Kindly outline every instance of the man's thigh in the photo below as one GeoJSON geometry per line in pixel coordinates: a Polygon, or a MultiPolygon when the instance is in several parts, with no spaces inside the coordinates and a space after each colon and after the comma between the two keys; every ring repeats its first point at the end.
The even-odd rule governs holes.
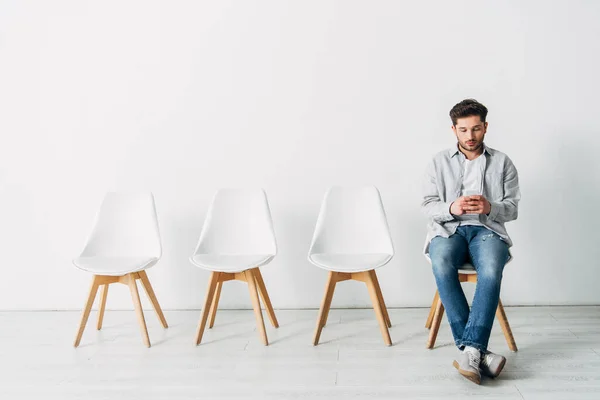
{"type": "Polygon", "coordinates": [[[467,240],[461,235],[456,233],[447,238],[439,236],[432,239],[429,248],[430,257],[434,268],[454,269],[458,270],[464,263],[468,261],[469,255],[469,246],[467,240]]]}
{"type": "Polygon", "coordinates": [[[481,228],[471,240],[469,244],[469,251],[474,266],[479,274],[488,270],[492,270],[486,272],[492,272],[499,269],[501,271],[509,258],[508,244],[498,235],[486,228],[481,228]]]}

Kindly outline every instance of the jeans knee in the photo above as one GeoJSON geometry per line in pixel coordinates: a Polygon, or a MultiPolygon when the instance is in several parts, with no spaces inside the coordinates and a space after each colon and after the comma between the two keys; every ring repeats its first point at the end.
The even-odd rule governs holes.
{"type": "Polygon", "coordinates": [[[452,260],[450,256],[445,255],[436,256],[431,258],[433,272],[436,277],[442,277],[456,275],[458,269],[454,265],[452,260]]]}
{"type": "Polygon", "coordinates": [[[478,280],[487,280],[493,282],[500,282],[502,278],[504,265],[497,263],[488,263],[481,265],[478,269],[477,273],[478,277],[478,280]]]}

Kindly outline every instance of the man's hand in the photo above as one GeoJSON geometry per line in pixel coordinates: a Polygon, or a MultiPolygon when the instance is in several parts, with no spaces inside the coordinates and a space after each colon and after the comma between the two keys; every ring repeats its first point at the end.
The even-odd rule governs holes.
{"type": "Polygon", "coordinates": [[[467,198],[466,196],[462,196],[457,199],[451,204],[450,209],[450,214],[459,216],[465,214],[464,208],[466,207],[467,203],[467,198]]]}
{"type": "Polygon", "coordinates": [[[489,214],[491,210],[491,206],[488,200],[484,196],[480,195],[474,195],[472,196],[464,196],[460,197],[455,201],[451,205],[450,209],[450,213],[454,215],[475,214],[489,214]]]}

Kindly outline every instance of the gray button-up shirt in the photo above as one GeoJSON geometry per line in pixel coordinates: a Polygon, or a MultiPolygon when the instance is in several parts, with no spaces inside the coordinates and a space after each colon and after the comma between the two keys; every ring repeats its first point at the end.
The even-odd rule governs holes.
{"type": "MultiPolygon", "coordinates": [[[[423,200],[421,208],[429,218],[428,230],[424,253],[428,254],[429,244],[435,236],[450,237],[461,223],[450,213],[450,207],[453,201],[460,197],[464,171],[465,156],[459,151],[457,147],[437,153],[428,165],[423,185],[423,200]]],[[[505,222],[515,220],[518,215],[518,203],[521,197],[519,187],[517,170],[508,156],[501,152],[488,147],[484,146],[485,161],[482,194],[491,204],[490,215],[480,214],[479,219],[483,226],[498,234],[511,248],[512,242],[505,228],[505,222]]]]}

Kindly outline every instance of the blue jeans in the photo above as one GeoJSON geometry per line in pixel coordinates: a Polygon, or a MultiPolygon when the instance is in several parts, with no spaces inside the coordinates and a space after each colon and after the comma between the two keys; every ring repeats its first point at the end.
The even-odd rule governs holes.
{"type": "Polygon", "coordinates": [[[429,252],[440,298],[446,310],[447,316],[456,345],[462,350],[465,346],[470,346],[486,352],[496,311],[498,305],[503,269],[509,258],[508,245],[495,233],[482,226],[458,226],[456,233],[447,238],[437,236],[430,242],[429,252]],[[467,261],[471,262],[476,269],[478,277],[471,310],[470,309],[458,278],[458,269],[467,261]]]}

